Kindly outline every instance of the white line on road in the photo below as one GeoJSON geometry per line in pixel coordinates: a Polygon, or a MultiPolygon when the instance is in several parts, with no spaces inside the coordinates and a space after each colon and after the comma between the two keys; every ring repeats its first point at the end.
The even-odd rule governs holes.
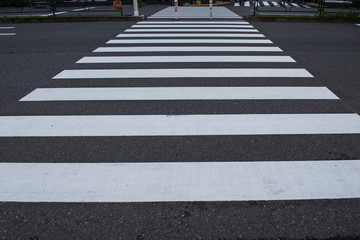
{"type": "Polygon", "coordinates": [[[355,24],[358,26],[360,26],[360,24],[355,24]]]}
{"type": "Polygon", "coordinates": [[[297,8],[301,8],[300,7],[299,5],[295,3],[291,3],[292,5],[293,6],[297,8]]]}
{"type": "Polygon", "coordinates": [[[100,47],[93,51],[96,52],[282,52],[281,48],[275,47],[215,47],[217,46],[206,47],[196,46],[198,47],[185,46],[173,47],[100,47]]]}
{"type": "Polygon", "coordinates": [[[270,2],[276,7],[280,7],[281,6],[277,3],[279,2],[273,1],[270,2]]]}
{"type": "Polygon", "coordinates": [[[83,8],[71,10],[71,12],[85,11],[89,11],[89,10],[97,8],[98,7],[86,7],[84,8],[83,8]]]}
{"type": "Polygon", "coordinates": [[[251,78],[260,77],[314,77],[306,70],[301,68],[297,69],[285,68],[287,69],[261,68],[213,68],[209,69],[205,68],[193,68],[189,69],[184,69],[97,69],[75,70],[64,70],[53,78],[56,79],[79,79],[124,78],[217,78],[236,78],[247,77],[251,78]]]}
{"type": "Polygon", "coordinates": [[[0,182],[5,183],[0,185],[0,201],[5,202],[151,202],[184,201],[235,201],[268,200],[330,199],[360,198],[360,160],[336,160],[332,161],[289,161],[267,162],[196,162],[120,163],[0,163],[0,182]]]}
{"type": "Polygon", "coordinates": [[[277,135],[310,134],[360,134],[360,117],[356,114],[224,114],[211,115],[106,115],[52,116],[0,116],[0,137],[42,137],[109,136],[180,136],[223,135],[277,135]]]}
{"type": "Polygon", "coordinates": [[[105,44],[159,44],[163,44],[167,43],[171,44],[175,43],[190,44],[200,43],[203,44],[218,43],[245,44],[272,44],[272,41],[264,39],[265,40],[251,39],[139,39],[132,39],[130,40],[110,40],[105,44]]]}
{"type": "Polygon", "coordinates": [[[121,34],[117,35],[117,38],[165,38],[163,37],[168,38],[172,37],[175,38],[182,37],[180,38],[190,37],[188,38],[197,37],[204,37],[225,38],[262,38],[266,37],[262,34],[258,34],[252,33],[248,34],[240,33],[231,34],[233,33],[185,33],[181,34],[177,33],[172,33],[168,34],[164,33],[151,33],[135,34],[131,33],[129,34],[121,34]]]}
{"type": "Polygon", "coordinates": [[[139,22],[135,25],[155,25],[153,24],[167,25],[171,24],[172,25],[176,25],[180,24],[181,25],[186,24],[190,24],[191,27],[191,24],[200,25],[198,24],[205,25],[217,25],[221,24],[238,25],[247,25],[250,23],[243,21],[232,21],[228,22],[218,21],[176,21],[178,22],[172,21],[143,21],[139,22]]]}
{"type": "MultiPolygon", "coordinates": [[[[169,15],[159,16],[149,16],[148,19],[170,19],[175,18],[175,14],[167,14],[169,15]]],[[[243,18],[239,16],[233,16],[219,15],[214,18],[221,19],[234,19],[238,20],[243,18]]],[[[209,19],[209,17],[207,14],[206,16],[196,15],[196,18],[201,19],[209,19]]],[[[195,17],[193,16],[181,16],[178,18],[183,19],[192,19],[195,17]]]]}
{"type": "Polygon", "coordinates": [[[250,2],[249,1],[245,1],[244,6],[245,7],[250,7],[250,2]]]}
{"type": "Polygon", "coordinates": [[[130,88],[40,88],[35,90],[19,101],[68,101],[111,100],[231,100],[286,99],[338,99],[338,97],[325,87],[148,87],[144,88],[136,87],[130,88]]]}
{"type": "Polygon", "coordinates": [[[0,30],[13,29],[16,27],[0,27],[0,30]]]}
{"type": "MultiPolygon", "coordinates": [[[[55,15],[58,15],[68,13],[68,11],[65,11],[61,12],[55,12],[55,15]]],[[[53,16],[53,13],[49,13],[51,14],[39,15],[42,16],[53,16]]]]}
{"type": "Polygon", "coordinates": [[[16,33],[0,33],[0,36],[12,36],[16,35],[16,33]]]}
{"type": "Polygon", "coordinates": [[[134,25],[130,27],[133,28],[243,28],[243,26],[239,25],[134,25]]]}
{"type": "Polygon", "coordinates": [[[262,1],[263,5],[266,7],[270,7],[270,4],[266,1],[262,1]]]}
{"type": "Polygon", "coordinates": [[[96,57],[85,57],[76,62],[79,63],[150,63],[154,62],[173,63],[202,62],[200,63],[207,62],[293,62],[297,62],[289,56],[123,56],[109,56],[107,57],[103,56],[99,57],[95,56],[96,57]]]}
{"type": "Polygon", "coordinates": [[[147,29],[128,29],[124,31],[127,32],[258,32],[258,30],[254,29],[249,29],[254,27],[253,26],[244,26],[244,29],[208,29],[210,28],[204,29],[184,29],[178,28],[180,29],[159,29],[155,28],[147,29]]]}

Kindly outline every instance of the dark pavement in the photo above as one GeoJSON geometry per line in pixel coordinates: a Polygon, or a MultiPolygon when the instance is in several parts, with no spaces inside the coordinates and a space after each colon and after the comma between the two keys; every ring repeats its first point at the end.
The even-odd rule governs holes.
{"type": "MultiPolygon", "coordinates": [[[[218,79],[200,79],[196,82],[187,79],[133,80],[116,81],[80,80],[51,80],[61,70],[82,68],[74,63],[84,56],[91,55],[92,51],[131,26],[135,22],[93,22],[89,23],[62,23],[14,24],[16,36],[0,38],[0,116],[25,115],[148,114],[237,113],[343,113],[360,112],[359,51],[360,28],[354,24],[280,23],[250,23],[296,61],[298,66],[306,69],[316,77],[312,79],[300,79],[274,80],[272,84],[276,86],[297,85],[322,85],[327,87],[339,97],[342,101],[325,100],[315,101],[290,100],[286,101],[150,101],[34,102],[18,102],[23,97],[38,87],[83,87],[100,86],[104,87],[145,86],[238,86],[240,82],[225,78],[220,85],[218,79]]],[[[360,199],[340,199],[333,200],[266,201],[244,202],[182,202],[158,203],[0,203],[0,239],[229,239],[360,239],[360,199]]],[[[259,161],[360,159],[360,136],[356,134],[338,135],[204,136],[170,137],[140,137],[0,138],[0,162],[96,162],[197,161],[259,161]]],[[[243,79],[241,86],[260,86],[266,84],[266,80],[260,78],[255,80],[243,79]]],[[[157,68],[169,68],[171,63],[146,65],[157,68]]],[[[139,68],[136,64],[123,64],[124,68],[139,68]]],[[[240,63],[236,67],[250,67],[248,63],[240,63]]],[[[205,64],[191,65],[195,67],[211,67],[205,64]]],[[[231,64],[221,63],[222,67],[235,67],[231,64]]],[[[256,67],[267,67],[265,63],[256,67]]],[[[99,64],[96,68],[105,68],[99,64]]],[[[181,64],[176,66],[189,67],[181,64]]]]}

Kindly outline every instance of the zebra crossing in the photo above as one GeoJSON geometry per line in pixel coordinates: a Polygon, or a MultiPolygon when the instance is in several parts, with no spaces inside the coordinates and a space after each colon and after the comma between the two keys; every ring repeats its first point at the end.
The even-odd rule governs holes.
{"type": "MultiPolygon", "coordinates": [[[[259,7],[267,7],[284,8],[282,7],[291,8],[311,8],[311,7],[305,4],[299,3],[290,2],[282,1],[266,1],[262,0],[264,1],[257,1],[259,2],[253,1],[246,1],[243,3],[243,7],[254,7],[257,3],[259,7]]],[[[233,5],[236,6],[241,6],[239,5],[233,5]]]]}
{"type": "Polygon", "coordinates": [[[17,33],[6,32],[6,31],[15,29],[15,27],[9,26],[7,27],[0,27],[0,36],[15,36],[16,34],[17,33]],[[2,31],[5,30],[4,32],[2,31]]]}
{"type": "MultiPolygon", "coordinates": [[[[90,106],[98,101],[107,103],[121,101],[126,103],[157,101],[172,105],[176,101],[205,102],[210,105],[217,101],[223,101],[226,108],[227,101],[239,101],[244,105],[259,101],[265,101],[273,106],[265,112],[249,113],[228,113],[210,112],[205,114],[195,108],[194,113],[170,114],[147,113],[132,115],[123,114],[91,115],[50,115],[0,116],[0,138],[56,138],[111,137],[118,138],[159,137],[166,140],[172,137],[218,137],[229,136],[266,138],[272,136],[292,137],[302,135],[310,136],[330,135],[335,138],[339,135],[360,135],[360,115],[347,111],[335,112],[306,109],[295,113],[274,111],[275,105],[281,103],[292,107],[292,101],[328,101],[335,105],[342,101],[326,87],[317,82],[315,77],[247,22],[243,21],[212,22],[190,21],[145,21],[137,23],[93,51],[90,56],[85,56],[76,62],[75,69],[65,69],[51,79],[59,84],[59,88],[37,88],[18,100],[23,103],[30,102],[36,104],[66,102],[70,105],[76,102],[88,102],[90,106]],[[100,84],[107,81],[134,83],[130,86],[112,86],[104,87],[100,84]],[[92,84],[86,87],[69,87],[69,83],[79,82],[92,84]],[[249,32],[235,32],[240,29],[256,30],[249,32]],[[219,36],[218,30],[224,30],[223,35],[219,36]],[[173,30],[181,30],[181,35],[173,30]]],[[[9,183],[0,185],[0,201],[31,202],[147,202],[180,201],[226,201],[360,198],[359,176],[360,160],[334,160],[320,159],[316,161],[284,159],[277,161],[229,161],[224,158],[217,161],[189,162],[167,162],[150,159],[146,162],[136,163],[121,159],[115,162],[107,162],[102,159],[95,163],[0,163],[0,182],[9,183]]]]}

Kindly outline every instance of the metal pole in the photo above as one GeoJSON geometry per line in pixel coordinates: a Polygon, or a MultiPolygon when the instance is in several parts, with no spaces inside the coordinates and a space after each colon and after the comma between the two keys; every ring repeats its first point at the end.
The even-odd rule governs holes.
{"type": "Polygon", "coordinates": [[[213,18],[213,0],[209,0],[210,12],[210,20],[214,19],[213,18]]]}
{"type": "Polygon", "coordinates": [[[134,14],[134,16],[139,16],[138,4],[137,0],[133,0],[134,14]]]}
{"type": "Polygon", "coordinates": [[[174,0],[175,6],[175,18],[177,21],[178,17],[178,0],[174,0]]]}

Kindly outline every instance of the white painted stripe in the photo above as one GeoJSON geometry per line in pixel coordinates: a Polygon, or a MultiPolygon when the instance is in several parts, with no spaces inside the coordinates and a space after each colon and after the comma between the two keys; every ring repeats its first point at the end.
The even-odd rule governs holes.
{"type": "Polygon", "coordinates": [[[240,5],[240,3],[239,2],[235,2],[234,5],[234,6],[239,7],[240,5]]]}
{"type": "Polygon", "coordinates": [[[302,161],[252,162],[178,162],[128,163],[0,163],[0,182],[5,183],[0,185],[0,201],[5,202],[152,202],[183,201],[234,201],[267,200],[330,199],[360,198],[360,160],[336,160],[332,161],[302,161]]]}
{"type": "Polygon", "coordinates": [[[140,22],[139,22],[135,25],[153,25],[157,24],[166,25],[172,24],[170,25],[187,24],[191,24],[214,25],[222,24],[237,25],[246,25],[250,23],[243,21],[232,21],[228,22],[220,21],[142,21],[140,22]]]}
{"type": "Polygon", "coordinates": [[[300,5],[305,8],[311,8],[311,7],[305,4],[300,5]]]}
{"type": "Polygon", "coordinates": [[[89,10],[97,8],[98,7],[86,7],[84,8],[83,8],[71,10],[71,12],[85,11],[89,11],[89,10]]]}
{"type": "Polygon", "coordinates": [[[299,5],[295,3],[291,3],[294,7],[299,8],[301,7],[299,5]]]}
{"type": "Polygon", "coordinates": [[[108,69],[64,70],[53,78],[56,79],[90,79],[99,78],[97,79],[106,78],[216,78],[228,78],[237,77],[235,78],[248,77],[250,78],[255,77],[313,77],[306,69],[293,69],[289,68],[285,69],[263,68],[212,68],[210,69],[192,68],[190,69],[108,69]]]}
{"type": "MultiPolygon", "coordinates": [[[[55,12],[55,15],[58,15],[68,13],[68,11],[65,11],[61,12],[55,12]]],[[[51,14],[39,15],[42,16],[53,16],[53,13],[49,13],[51,14]]]]}
{"type": "Polygon", "coordinates": [[[276,7],[277,7],[281,6],[277,3],[279,2],[273,1],[270,2],[276,7]]]}
{"type": "Polygon", "coordinates": [[[102,57],[85,57],[76,62],[79,63],[150,63],[154,62],[173,63],[202,62],[200,63],[207,62],[297,62],[289,56],[127,56],[123,57],[113,56],[106,57],[100,56],[102,57]]]}
{"type": "Polygon", "coordinates": [[[35,90],[19,101],[68,101],[111,100],[228,100],[232,100],[283,99],[338,99],[338,97],[325,87],[147,87],[145,88],[134,87],[130,88],[41,88],[35,90]]]}
{"type": "Polygon", "coordinates": [[[250,2],[248,1],[247,0],[244,4],[245,7],[250,7],[250,2]]]}
{"type": "Polygon", "coordinates": [[[290,7],[291,7],[288,3],[284,2],[282,2],[285,6],[290,7]]]}
{"type": "Polygon", "coordinates": [[[243,26],[239,25],[222,25],[218,24],[220,25],[136,25],[130,26],[133,28],[243,28],[243,26]]]}
{"type": "Polygon", "coordinates": [[[0,33],[0,36],[12,36],[16,35],[16,33],[0,33]]]}
{"type": "Polygon", "coordinates": [[[360,134],[360,117],[356,114],[243,114],[227,114],[223,115],[219,114],[213,115],[207,115],[92,115],[70,116],[0,116],[0,137],[39,137],[84,136],[183,136],[214,135],[278,135],[301,134],[360,134]]]}
{"type": "Polygon", "coordinates": [[[266,1],[262,1],[262,3],[263,3],[265,7],[270,7],[270,4],[266,1]]]}
{"type": "Polygon", "coordinates": [[[272,41],[266,39],[262,40],[254,39],[133,39],[129,40],[110,40],[105,44],[149,44],[153,43],[158,44],[170,43],[168,44],[177,43],[188,44],[199,43],[203,44],[216,43],[223,43],[244,44],[272,44],[272,41]]]}
{"type": "Polygon", "coordinates": [[[148,29],[140,29],[142,28],[136,29],[128,29],[124,31],[127,32],[258,32],[258,30],[251,28],[255,28],[252,26],[244,26],[242,27],[246,29],[208,29],[210,28],[202,29],[180,29],[182,28],[176,29],[158,29],[154,28],[148,29]]]}
{"type": "Polygon", "coordinates": [[[355,24],[358,26],[360,26],[360,24],[355,24]]]}
{"type": "Polygon", "coordinates": [[[0,27],[0,30],[10,29],[14,29],[16,27],[0,27]]]}
{"type": "Polygon", "coordinates": [[[130,33],[132,34],[121,34],[117,35],[117,38],[179,38],[183,38],[187,37],[191,38],[196,37],[203,37],[224,38],[262,38],[266,37],[262,34],[260,34],[250,33],[251,34],[237,33],[233,34],[229,33],[183,33],[185,34],[173,33],[168,34],[160,33],[152,33],[136,34],[130,33]]]}
{"type": "MultiPolygon", "coordinates": [[[[202,19],[209,19],[209,16],[200,16],[196,15],[194,16],[179,16],[179,19],[195,19],[193,18],[202,19]]],[[[221,16],[219,15],[215,17],[214,16],[212,17],[219,19],[234,19],[238,20],[243,18],[239,16],[229,16],[223,15],[221,16]]],[[[147,18],[149,19],[169,19],[174,18],[175,13],[171,15],[159,16],[151,16],[147,18]]]]}
{"type": "Polygon", "coordinates": [[[281,48],[275,47],[218,47],[214,46],[208,47],[201,47],[181,46],[179,47],[100,47],[93,51],[96,52],[282,52],[281,48]]]}

